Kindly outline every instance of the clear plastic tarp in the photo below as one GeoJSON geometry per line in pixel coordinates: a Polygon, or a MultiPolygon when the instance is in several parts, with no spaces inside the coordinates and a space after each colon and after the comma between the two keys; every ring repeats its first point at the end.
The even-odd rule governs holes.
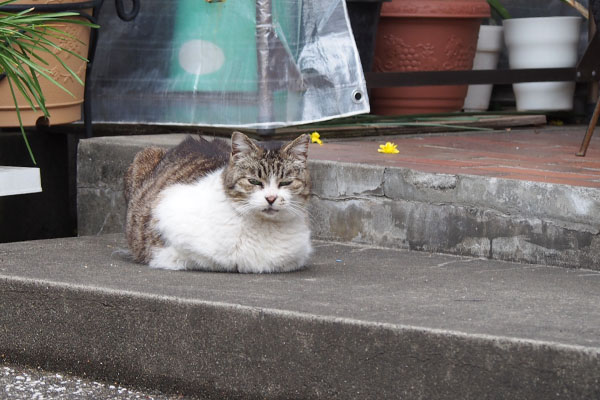
{"type": "Polygon", "coordinates": [[[116,19],[112,10],[102,9],[100,36],[91,77],[93,120],[97,122],[133,122],[237,127],[268,129],[370,112],[367,91],[359,56],[352,34],[344,0],[144,0],[137,19],[128,23],[116,19]]]}

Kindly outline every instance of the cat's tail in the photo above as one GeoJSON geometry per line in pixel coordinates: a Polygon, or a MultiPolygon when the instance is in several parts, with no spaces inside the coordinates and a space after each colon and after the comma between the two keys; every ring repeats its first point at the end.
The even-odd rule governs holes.
{"type": "Polygon", "coordinates": [[[132,196],[142,185],[151,174],[163,158],[167,150],[156,147],[149,147],[137,153],[132,163],[125,174],[124,181],[124,192],[125,198],[128,204],[132,196]]]}

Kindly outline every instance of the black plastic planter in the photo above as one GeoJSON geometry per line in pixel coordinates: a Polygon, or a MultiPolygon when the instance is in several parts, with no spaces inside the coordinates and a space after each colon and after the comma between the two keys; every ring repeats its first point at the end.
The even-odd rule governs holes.
{"type": "Polygon", "coordinates": [[[351,25],[355,40],[361,60],[362,67],[364,72],[370,72],[373,62],[376,34],[382,2],[387,2],[392,0],[346,0],[347,7],[351,25]]]}

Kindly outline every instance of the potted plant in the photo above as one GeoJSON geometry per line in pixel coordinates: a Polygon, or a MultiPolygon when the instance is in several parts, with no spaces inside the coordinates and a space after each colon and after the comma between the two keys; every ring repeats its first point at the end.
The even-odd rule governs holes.
{"type": "MultiPolygon", "coordinates": [[[[465,70],[471,69],[476,49],[477,37],[480,25],[483,19],[490,16],[490,8],[485,0],[394,0],[388,3],[383,3],[377,35],[373,70],[380,72],[399,72],[420,71],[465,70]]],[[[458,111],[462,109],[468,85],[451,85],[449,86],[433,86],[378,88],[372,88],[371,103],[373,113],[383,115],[428,113],[458,111]]]]}
{"type": "MultiPolygon", "coordinates": [[[[34,5],[23,7],[26,1],[16,0],[0,0],[0,126],[9,127],[19,126],[34,165],[35,160],[25,134],[24,126],[35,126],[39,118],[51,118],[53,123],[64,123],[81,119],[81,108],[90,34],[90,29],[99,27],[76,12],[39,12],[34,5]],[[22,7],[22,11],[10,11],[22,7]]],[[[54,3],[77,3],[73,0],[60,0],[54,3]]]]}

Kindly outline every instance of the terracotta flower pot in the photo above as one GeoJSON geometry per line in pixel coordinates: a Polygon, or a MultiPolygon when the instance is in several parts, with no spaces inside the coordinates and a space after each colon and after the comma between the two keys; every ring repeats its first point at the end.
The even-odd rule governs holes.
{"type": "MultiPolygon", "coordinates": [[[[489,17],[490,10],[486,0],[393,0],[383,4],[377,35],[374,64],[374,70],[380,72],[398,72],[448,70],[468,70],[472,68],[477,42],[479,27],[484,17],[489,17]]],[[[372,113],[384,115],[431,113],[457,111],[462,108],[467,91],[467,85],[433,86],[382,88],[373,88],[371,96],[372,113]]]]}
{"type": "MultiPolygon", "coordinates": [[[[46,67],[49,71],[49,75],[71,92],[72,96],[44,78],[38,75],[41,87],[45,97],[47,108],[50,114],[50,124],[70,123],[81,119],[81,110],[84,97],[84,87],[80,84],[52,57],[43,53],[37,53],[50,64],[46,67]]],[[[90,27],[73,24],[61,24],[57,27],[75,38],[71,39],[53,39],[52,41],[65,48],[87,58],[90,35],[90,27]]],[[[0,80],[0,126],[7,127],[17,127],[19,124],[7,78],[0,80]]],[[[16,96],[24,126],[35,126],[38,119],[44,115],[37,105],[36,110],[32,109],[23,97],[15,88],[16,96]]],[[[84,82],[87,62],[65,52],[59,52],[58,55],[84,82]]],[[[21,5],[29,5],[33,7],[39,4],[80,3],[84,0],[20,0],[10,4],[21,5]]],[[[91,9],[82,11],[91,14],[91,9]]]]}

